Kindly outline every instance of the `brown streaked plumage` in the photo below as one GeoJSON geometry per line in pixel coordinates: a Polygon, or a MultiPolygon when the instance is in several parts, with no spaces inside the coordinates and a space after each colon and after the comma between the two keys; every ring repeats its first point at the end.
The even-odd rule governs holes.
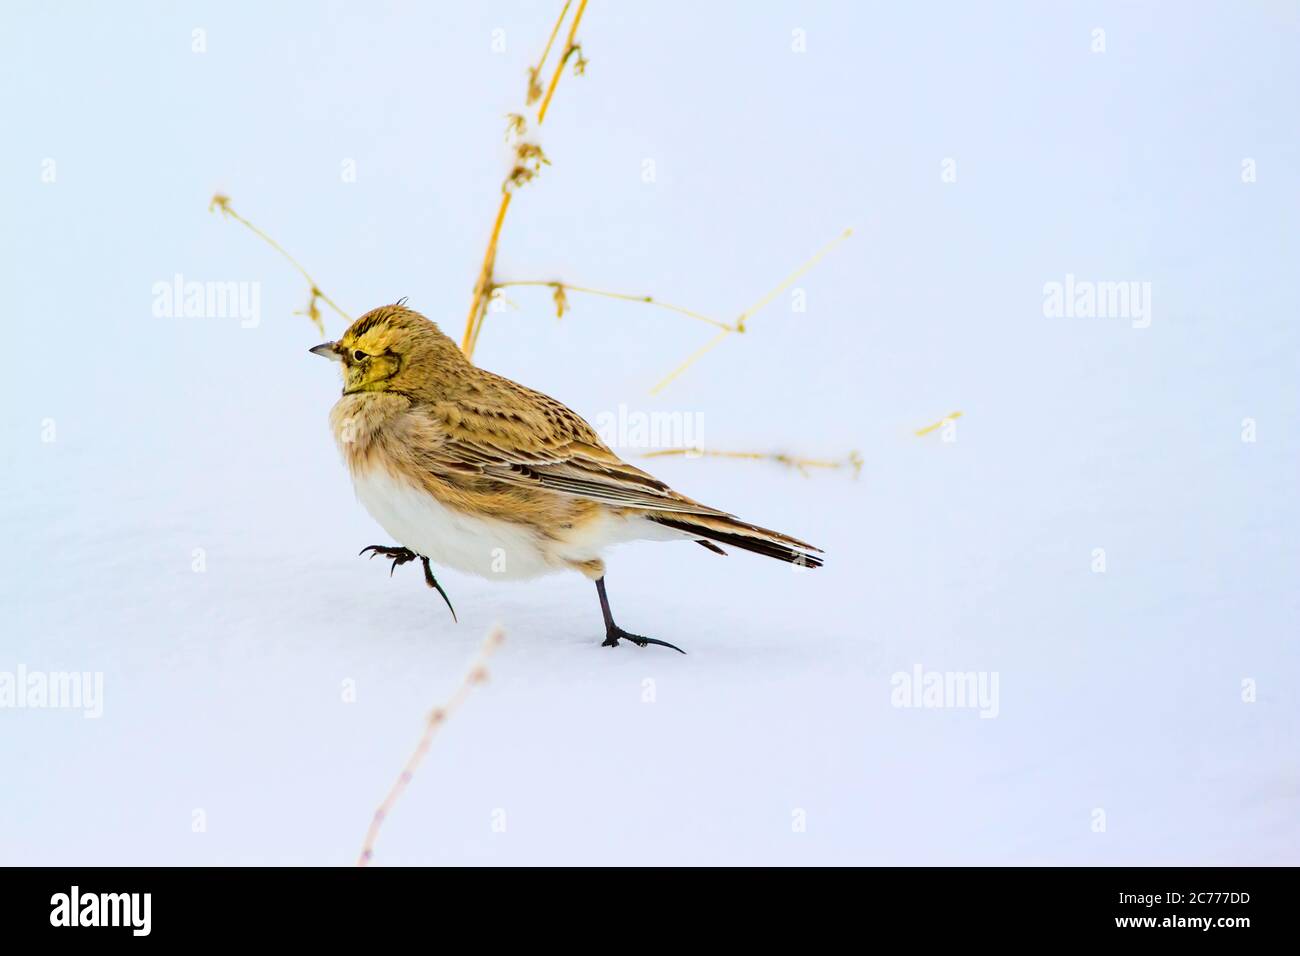
{"type": "MultiPolygon", "coordinates": [[[[627,633],[614,625],[605,594],[603,548],[629,540],[694,540],[720,554],[719,542],[809,567],[820,567],[819,549],[786,535],[753,525],[681,495],[645,472],[621,460],[580,416],[550,397],[473,365],[450,338],[417,312],[400,304],[376,309],[357,319],[340,340],[311,349],[342,363],[344,393],[331,412],[331,425],[363,505],[403,548],[378,550],[400,563],[417,557],[487,577],[524,578],[569,568],[596,581],[606,622],[608,646],[625,637],[641,645],[659,642],[627,633]]],[[[425,561],[430,586],[437,585],[425,561]]]]}

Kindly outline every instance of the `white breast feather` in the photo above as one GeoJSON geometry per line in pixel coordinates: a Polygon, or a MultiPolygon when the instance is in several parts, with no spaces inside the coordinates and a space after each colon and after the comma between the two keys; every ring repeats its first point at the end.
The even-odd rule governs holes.
{"type": "Polygon", "coordinates": [[[684,534],[638,517],[628,518],[606,513],[554,541],[529,532],[526,526],[498,519],[478,517],[445,506],[427,492],[377,467],[352,475],[357,497],[369,513],[396,542],[430,559],[433,564],[497,580],[527,579],[571,568],[571,562],[580,563],[600,558],[607,546],[637,540],[682,540],[684,534]]]}
{"type": "Polygon", "coordinates": [[[433,564],[498,580],[530,578],[563,569],[549,564],[536,536],[520,525],[491,518],[480,518],[446,507],[425,491],[392,476],[380,467],[353,474],[354,486],[359,500],[375,520],[399,543],[430,559],[433,564]]]}

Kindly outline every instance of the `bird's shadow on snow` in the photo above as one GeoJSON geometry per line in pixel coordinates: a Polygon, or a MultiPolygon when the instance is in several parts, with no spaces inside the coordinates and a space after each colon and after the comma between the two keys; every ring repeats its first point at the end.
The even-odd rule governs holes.
{"type": "Polygon", "coordinates": [[[284,640],[349,655],[359,652],[393,659],[394,667],[405,668],[419,660],[436,669],[468,666],[491,628],[501,626],[507,637],[499,658],[511,668],[552,669],[597,673],[668,667],[693,669],[745,662],[797,664],[799,639],[779,622],[768,621],[748,605],[645,602],[635,593],[620,594],[621,604],[614,609],[617,621],[631,632],[678,643],[686,655],[658,646],[639,648],[625,641],[616,647],[603,647],[604,628],[594,587],[578,575],[560,575],[524,582],[493,582],[445,571],[435,571],[457,612],[455,622],[439,594],[425,585],[418,566],[397,567],[391,577],[382,562],[329,560],[285,599],[285,611],[303,622],[297,634],[286,635],[284,640]]]}

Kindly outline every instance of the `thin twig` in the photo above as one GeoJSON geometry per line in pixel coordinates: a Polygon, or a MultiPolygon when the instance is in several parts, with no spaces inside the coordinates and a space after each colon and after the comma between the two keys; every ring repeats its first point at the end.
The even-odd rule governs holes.
{"type": "Polygon", "coordinates": [[[493,283],[492,290],[508,287],[549,287],[556,291],[557,313],[562,316],[567,307],[563,292],[572,292],[652,305],[685,315],[718,328],[721,332],[692,354],[650,391],[655,395],[732,333],[742,334],[747,331],[746,322],[757,312],[769,304],[779,295],[810,270],[836,246],[852,234],[852,229],[847,229],[784,279],[756,303],[741,313],[734,323],[729,324],[694,311],[659,301],[648,295],[634,295],[578,286],[556,280],[522,280],[493,283]]]}
{"type": "Polygon", "coordinates": [[[756,303],[744,311],[731,326],[723,325],[723,331],[691,355],[651,389],[651,394],[657,394],[732,333],[743,333],[747,331],[746,322],[757,312],[769,304],[779,295],[816,265],[831,251],[852,234],[852,229],[845,229],[842,233],[817,252],[756,303]]]}
{"type": "Polygon", "coordinates": [[[372,817],[357,864],[363,868],[372,860],[374,847],[380,830],[391,810],[409,783],[424,757],[437,731],[461,705],[474,687],[488,680],[487,661],[504,640],[504,632],[499,628],[494,628],[485,639],[478,656],[455,693],[447,703],[429,713],[420,740],[381,804],[372,817]]]}
{"type": "Polygon", "coordinates": [[[719,328],[734,331],[732,326],[694,311],[658,300],[648,295],[636,295],[620,293],[573,285],[568,283],[554,280],[518,280],[494,283],[493,290],[511,287],[542,287],[636,303],[647,304],[693,318],[719,328]]]}
{"type": "MultiPolygon", "coordinates": [[[[503,184],[503,193],[478,278],[475,285],[461,345],[466,356],[472,358],[486,315],[488,302],[493,286],[493,274],[498,245],[504,220],[511,201],[513,169],[503,184]]],[[[570,27],[565,47],[538,114],[537,125],[542,124],[565,63],[575,49],[574,38],[585,9],[587,0],[581,0],[570,27]]],[[[556,35],[567,14],[571,0],[566,0],[537,68],[530,68],[529,90],[526,100],[529,105],[534,101],[533,91],[536,86],[536,78],[545,63],[556,35]]],[[[521,124],[512,123],[512,129],[519,133],[521,124]]]]}
{"type": "Polygon", "coordinates": [[[962,416],[962,411],[954,411],[944,418],[930,425],[916,431],[915,434],[918,438],[924,436],[942,427],[952,421],[962,416]]]}
{"type": "Polygon", "coordinates": [[[736,330],[732,328],[725,328],[721,333],[692,354],[649,391],[651,395],[657,394],[694,364],[707,353],[712,350],[736,330]]]}
{"type": "Polygon", "coordinates": [[[223,215],[232,218],[243,225],[281,254],[287,260],[300,272],[310,285],[310,299],[305,313],[317,326],[324,335],[325,329],[316,304],[317,300],[323,301],[346,321],[350,324],[353,319],[345,312],[327,295],[322,291],[314,279],[294,257],[276,241],[232,208],[229,197],[217,192],[210,200],[209,212],[219,209],[223,215]]]}
{"type": "Polygon", "coordinates": [[[768,460],[796,469],[806,477],[810,477],[807,469],[813,468],[834,470],[844,468],[852,468],[854,480],[859,477],[864,462],[859,452],[855,450],[850,452],[844,460],[831,460],[804,458],[784,453],[767,453],[709,450],[693,447],[685,447],[659,450],[644,454],[643,458],[678,456],[691,458],[698,457],[711,457],[750,460],[768,460]]]}
{"type": "Polygon", "coordinates": [[[540,86],[537,81],[538,77],[548,58],[551,49],[571,4],[571,0],[566,0],[561,12],[554,25],[542,55],[536,67],[530,67],[530,73],[529,88],[525,105],[530,105],[543,95],[540,86]]]}
{"type": "Polygon", "coordinates": [[[564,67],[568,59],[577,48],[574,41],[577,30],[586,8],[587,0],[581,0],[570,27],[565,48],[561,55],[551,79],[549,86],[538,113],[539,126],[544,120],[564,67]]]}

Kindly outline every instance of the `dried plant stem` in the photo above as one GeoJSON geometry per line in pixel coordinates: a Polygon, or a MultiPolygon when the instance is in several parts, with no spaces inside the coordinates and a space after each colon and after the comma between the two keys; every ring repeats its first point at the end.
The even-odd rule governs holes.
{"type": "MultiPolygon", "coordinates": [[[[576,49],[574,41],[577,30],[586,8],[587,0],[580,0],[578,8],[571,23],[565,47],[556,66],[546,93],[538,112],[538,122],[539,126],[544,120],[564,67],[570,57],[576,49]]],[[[567,2],[564,8],[567,12],[567,2]]]]}
{"type": "Polygon", "coordinates": [[[677,456],[684,457],[711,457],[750,460],[768,460],[796,469],[806,477],[810,477],[808,470],[813,468],[834,470],[844,468],[852,468],[855,480],[859,475],[864,462],[859,452],[854,449],[842,460],[830,460],[805,458],[782,453],[768,453],[708,450],[696,447],[659,450],[645,454],[644,458],[677,456]]]}
{"type": "Polygon", "coordinates": [[[494,283],[493,290],[511,287],[542,287],[636,303],[647,304],[696,319],[722,329],[734,331],[732,326],[694,311],[658,300],[648,295],[637,295],[620,293],[579,286],[555,280],[517,280],[494,283]]]}
{"type": "MultiPolygon", "coordinates": [[[[756,303],[740,314],[733,323],[727,323],[688,309],[658,301],[647,295],[639,296],[573,285],[555,280],[526,280],[498,283],[493,280],[497,250],[512,194],[512,188],[531,180],[540,166],[523,162],[527,156],[545,164],[545,158],[538,147],[523,143],[518,150],[520,160],[503,184],[503,194],[473,292],[461,344],[462,351],[472,360],[487,313],[489,303],[496,291],[509,286],[544,286],[553,289],[558,315],[562,316],[567,307],[566,291],[653,305],[702,321],[720,330],[718,335],[692,354],[651,389],[651,394],[657,394],[731,334],[746,332],[746,322],[812,268],[832,249],[852,233],[848,229],[802,265],[756,303]],[[535,153],[524,153],[527,148],[535,149],[535,153]]],[[[569,27],[564,48],[560,54],[537,114],[537,125],[543,124],[566,63],[576,52],[579,56],[574,72],[581,72],[585,64],[576,37],[588,0],[580,0],[569,27]]],[[[537,88],[537,79],[546,62],[573,0],[566,0],[537,66],[529,68],[528,104],[532,104],[537,88]]],[[[522,114],[511,114],[511,130],[517,135],[522,134],[524,123],[522,114]]]]}
{"type": "Polygon", "coordinates": [[[688,357],[678,366],[651,389],[650,394],[654,395],[659,393],[706,354],[712,350],[737,330],[733,328],[725,328],[722,332],[688,357]]]}
{"type": "Polygon", "coordinates": [[[437,731],[462,704],[475,686],[488,679],[487,661],[504,640],[504,632],[496,627],[487,636],[476,659],[458,689],[446,704],[433,710],[429,714],[420,740],[381,804],[375,812],[367,832],[357,865],[364,868],[373,858],[374,846],[383,823],[412,778],[428,750],[437,731]]]}
{"type": "Polygon", "coordinates": [[[530,68],[530,86],[527,100],[528,106],[543,94],[537,85],[536,81],[549,56],[552,47],[571,5],[571,0],[565,0],[562,10],[554,25],[541,57],[536,67],[530,68]]]}
{"type": "Polygon", "coordinates": [[[634,295],[578,286],[556,280],[520,280],[495,283],[488,292],[507,287],[548,287],[557,291],[557,311],[562,315],[566,305],[558,293],[571,292],[651,305],[691,317],[720,329],[720,333],[691,355],[650,391],[655,395],[732,333],[743,333],[747,331],[746,322],[757,312],[769,304],[779,295],[810,270],[836,246],[853,234],[851,229],[847,229],[811,257],[756,303],[741,313],[734,323],[729,324],[694,311],[660,301],[648,295],[634,295]]]}
{"type": "Polygon", "coordinates": [[[312,276],[292,255],[270,236],[238,213],[231,207],[229,197],[217,192],[210,201],[209,212],[219,209],[222,214],[233,219],[243,225],[282,255],[309,283],[311,296],[306,313],[324,334],[324,327],[315,304],[317,300],[323,301],[350,325],[352,318],[322,291],[312,276]]]}
{"type": "Polygon", "coordinates": [[[922,437],[942,427],[952,421],[962,416],[962,411],[954,411],[939,421],[918,430],[914,433],[918,437],[922,437]]]}
{"type": "Polygon", "coordinates": [[[510,190],[504,188],[501,202],[494,223],[478,279],[475,285],[472,301],[462,342],[462,350],[468,357],[472,357],[477,341],[490,292],[498,242],[507,211],[513,194],[510,190]]]}
{"type": "Polygon", "coordinates": [[[831,251],[852,234],[852,229],[845,229],[842,233],[808,259],[761,299],[743,312],[732,325],[721,325],[723,331],[691,355],[651,389],[651,394],[657,394],[705,355],[733,333],[742,334],[747,331],[746,323],[754,314],[769,304],[778,296],[814,267],[831,251]]]}
{"type": "MultiPolygon", "coordinates": [[[[511,199],[511,180],[508,176],[503,186],[503,193],[478,278],[475,285],[461,346],[466,356],[472,358],[486,314],[488,302],[493,288],[493,275],[497,250],[504,221],[511,199]]],[[[564,65],[576,48],[574,41],[577,29],[585,10],[587,0],[581,0],[569,29],[565,48],[561,55],[538,113],[538,126],[543,122],[564,65]]],[[[552,45],[567,14],[572,0],[566,0],[538,65],[530,70],[528,102],[532,103],[537,77],[549,56],[552,45]]]]}

